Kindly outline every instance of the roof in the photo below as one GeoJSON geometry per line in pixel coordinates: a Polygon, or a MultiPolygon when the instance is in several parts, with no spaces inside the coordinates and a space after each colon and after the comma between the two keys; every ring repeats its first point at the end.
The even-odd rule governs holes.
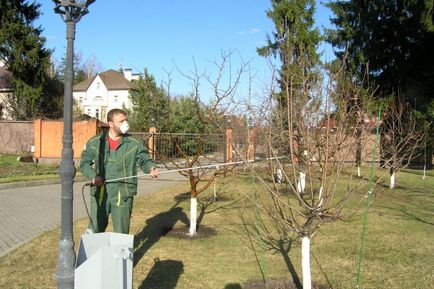
{"type": "MultiPolygon", "coordinates": [[[[116,71],[111,69],[106,71],[99,74],[98,75],[101,79],[108,90],[136,90],[136,86],[134,82],[128,81],[124,76],[122,72],[116,71]]],[[[96,76],[88,79],[73,86],[73,91],[86,91],[92,83],[96,77],[96,76]]]]}
{"type": "Polygon", "coordinates": [[[97,76],[93,76],[95,77],[89,78],[73,86],[73,91],[86,91],[89,87],[90,85],[96,77],[97,76]]]}

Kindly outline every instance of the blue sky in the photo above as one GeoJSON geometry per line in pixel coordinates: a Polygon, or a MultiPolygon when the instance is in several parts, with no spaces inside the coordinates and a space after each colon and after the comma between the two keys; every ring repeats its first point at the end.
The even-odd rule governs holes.
{"type": "MultiPolygon", "coordinates": [[[[167,81],[167,71],[173,71],[171,77],[171,93],[176,94],[187,94],[191,89],[191,83],[177,71],[175,67],[186,73],[193,69],[195,63],[199,72],[205,72],[215,78],[215,71],[210,61],[219,60],[222,52],[235,52],[232,58],[234,71],[242,59],[250,62],[250,67],[255,74],[255,89],[260,89],[259,83],[267,83],[270,73],[266,60],[256,54],[256,49],[265,43],[266,35],[272,33],[274,25],[265,14],[271,5],[269,0],[153,0],[128,0],[124,1],[106,0],[96,0],[89,8],[90,12],[81,19],[76,28],[75,52],[81,52],[84,60],[93,56],[101,66],[102,70],[123,68],[132,68],[134,72],[142,72],[145,67],[156,78],[157,82],[167,81]]],[[[41,26],[44,30],[42,35],[47,38],[46,47],[54,50],[54,56],[58,61],[64,55],[66,47],[66,26],[58,15],[53,12],[54,4],[51,0],[39,0],[42,14],[35,24],[41,26]]],[[[317,0],[316,24],[320,27],[329,26],[330,11],[317,0]]],[[[322,59],[329,59],[333,56],[328,46],[321,46],[320,50],[326,50],[322,59]]],[[[245,77],[238,93],[245,96],[247,89],[247,77],[245,77]]],[[[204,82],[203,88],[205,95],[208,91],[204,82]]]]}

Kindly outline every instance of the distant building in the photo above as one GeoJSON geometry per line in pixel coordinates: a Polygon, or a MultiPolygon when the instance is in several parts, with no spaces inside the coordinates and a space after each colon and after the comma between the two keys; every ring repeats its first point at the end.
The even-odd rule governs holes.
{"type": "Polygon", "coordinates": [[[130,93],[137,90],[134,80],[140,79],[138,74],[133,74],[131,69],[123,69],[122,72],[114,70],[108,70],[98,74],[92,78],[86,80],[73,86],[73,97],[76,104],[82,111],[82,113],[98,119],[105,122],[106,120],[107,112],[114,108],[121,108],[132,109],[132,103],[130,97],[130,93]]]}
{"type": "Polygon", "coordinates": [[[3,60],[0,59],[0,119],[4,119],[9,120],[11,119],[8,107],[9,105],[9,100],[13,94],[12,76],[3,60]]]}

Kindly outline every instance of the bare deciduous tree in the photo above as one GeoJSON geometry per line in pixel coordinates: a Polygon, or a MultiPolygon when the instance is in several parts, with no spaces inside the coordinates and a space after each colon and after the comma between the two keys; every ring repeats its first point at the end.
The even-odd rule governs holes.
{"type": "Polygon", "coordinates": [[[385,116],[383,118],[383,122],[381,126],[381,159],[383,166],[389,170],[390,178],[390,189],[394,189],[395,185],[396,172],[400,169],[406,168],[416,156],[415,152],[424,145],[424,130],[418,122],[409,105],[405,104],[399,97],[394,99],[392,103],[385,112],[385,116]]]}
{"type": "MultiPolygon", "coordinates": [[[[337,75],[330,75],[327,87],[307,87],[302,95],[294,97],[289,84],[287,91],[280,93],[277,102],[275,91],[269,92],[268,109],[262,112],[268,114],[268,124],[265,138],[268,146],[269,163],[267,168],[253,167],[256,176],[263,189],[253,195],[245,194],[254,204],[255,211],[246,209],[242,216],[249,236],[254,236],[268,247],[285,255],[295,239],[301,238],[303,288],[311,288],[310,257],[310,241],[324,222],[343,218],[344,205],[353,197],[363,198],[367,190],[365,180],[352,177],[358,164],[355,157],[355,151],[358,143],[363,146],[368,140],[364,137],[369,135],[373,127],[366,126],[360,106],[351,105],[351,100],[346,93],[335,88],[337,75]],[[281,184],[275,172],[280,172],[282,176],[281,184]],[[287,156],[286,161],[281,156],[287,156]],[[365,192],[360,196],[359,191],[365,192]]],[[[299,280],[294,282],[300,287],[299,280]]],[[[358,90],[353,88],[353,92],[358,90]]]]}
{"type": "Polygon", "coordinates": [[[190,207],[190,221],[189,236],[195,236],[197,232],[197,219],[198,195],[210,187],[218,176],[224,175],[231,170],[231,166],[216,166],[222,162],[222,156],[217,156],[213,153],[207,152],[207,147],[214,142],[210,139],[212,133],[224,134],[225,130],[225,116],[232,113],[232,111],[236,105],[235,96],[242,76],[246,69],[248,63],[242,61],[240,66],[236,72],[232,71],[231,58],[233,53],[222,53],[219,61],[211,61],[217,71],[215,76],[205,74],[199,72],[195,63],[193,72],[185,73],[178,69],[182,76],[190,82],[192,86],[191,96],[193,100],[194,110],[195,117],[199,120],[194,137],[190,141],[189,150],[183,145],[182,140],[174,134],[169,134],[169,139],[176,147],[176,152],[184,161],[181,163],[176,159],[169,155],[164,156],[157,152],[166,164],[170,164],[177,169],[189,169],[181,171],[179,173],[189,179],[190,185],[191,202],[190,207]],[[203,96],[201,93],[201,80],[206,82],[212,87],[212,96],[203,96]],[[195,169],[195,167],[208,166],[206,169],[195,169]]]}

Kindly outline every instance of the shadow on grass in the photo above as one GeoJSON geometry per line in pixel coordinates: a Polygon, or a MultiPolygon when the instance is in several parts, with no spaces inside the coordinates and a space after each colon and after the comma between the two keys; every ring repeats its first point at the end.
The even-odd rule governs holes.
{"type": "Polygon", "coordinates": [[[172,289],[176,288],[180,276],[183,272],[183,262],[175,260],[166,260],[154,259],[154,265],[149,272],[147,276],[139,287],[139,289],[172,289]]]}
{"type": "MultiPolygon", "coordinates": [[[[202,199],[197,198],[198,202],[198,207],[199,213],[197,217],[197,222],[196,220],[197,225],[196,230],[198,230],[201,223],[205,215],[215,212],[219,210],[231,209],[235,209],[238,207],[234,206],[240,201],[238,200],[233,200],[232,197],[226,199],[224,196],[220,196],[221,200],[218,199],[216,200],[208,198],[202,199]],[[225,204],[225,200],[229,200],[232,202],[225,204]]],[[[191,192],[186,192],[178,195],[174,198],[176,202],[174,208],[182,202],[191,200],[191,192]]],[[[188,227],[190,223],[188,218],[184,222],[188,227]]]]}
{"type": "Polygon", "coordinates": [[[184,193],[178,194],[178,195],[174,197],[174,198],[176,202],[177,203],[173,206],[177,206],[180,203],[184,201],[189,200],[191,198],[191,194],[190,192],[186,192],[184,193]]]}
{"type": "Polygon", "coordinates": [[[180,221],[187,225],[190,223],[187,216],[180,207],[173,207],[167,211],[158,214],[153,217],[146,220],[146,226],[142,230],[142,231],[135,235],[134,242],[134,266],[138,265],[137,264],[148,250],[163,236],[167,234],[173,228],[177,221],[180,221]]]}
{"type": "MultiPolygon", "coordinates": [[[[384,177],[380,178],[374,175],[373,182],[375,185],[391,192],[396,192],[400,189],[402,190],[411,191],[412,194],[417,193],[417,194],[432,195],[433,191],[428,188],[424,188],[417,186],[402,183],[402,178],[398,176],[397,181],[399,183],[395,183],[394,189],[390,189],[389,180],[390,182],[390,177],[387,173],[384,177]]],[[[370,179],[369,175],[365,176],[357,177],[357,179],[365,181],[369,183],[370,179]]],[[[397,172],[418,175],[418,174],[402,169],[397,172]]],[[[350,173],[343,171],[342,174],[349,176],[354,175],[350,173]]],[[[406,195],[409,195],[408,192],[405,192],[406,195]]]]}
{"type": "Polygon", "coordinates": [[[290,259],[289,254],[290,251],[292,246],[292,240],[289,240],[289,242],[284,242],[283,240],[279,240],[278,243],[278,249],[284,260],[289,272],[291,275],[294,284],[297,289],[302,289],[303,287],[299,277],[290,259]]]}
{"type": "Polygon", "coordinates": [[[400,210],[411,219],[419,222],[433,226],[434,226],[434,222],[430,222],[418,217],[415,215],[406,211],[407,210],[400,210]]]}
{"type": "MultiPolygon", "coordinates": [[[[406,220],[411,220],[426,224],[433,226],[434,226],[434,222],[429,221],[422,218],[418,216],[416,216],[416,214],[405,209],[400,207],[400,208],[390,205],[389,206],[385,205],[381,206],[381,207],[390,211],[390,215],[394,215],[398,218],[406,220]]],[[[413,210],[415,210],[420,214],[424,214],[426,210],[426,212],[430,213],[430,208],[427,208],[423,206],[418,206],[413,210]]]]}
{"type": "Polygon", "coordinates": [[[230,284],[225,284],[227,285],[223,288],[226,289],[242,289],[241,285],[238,283],[228,283],[230,284]]]}

